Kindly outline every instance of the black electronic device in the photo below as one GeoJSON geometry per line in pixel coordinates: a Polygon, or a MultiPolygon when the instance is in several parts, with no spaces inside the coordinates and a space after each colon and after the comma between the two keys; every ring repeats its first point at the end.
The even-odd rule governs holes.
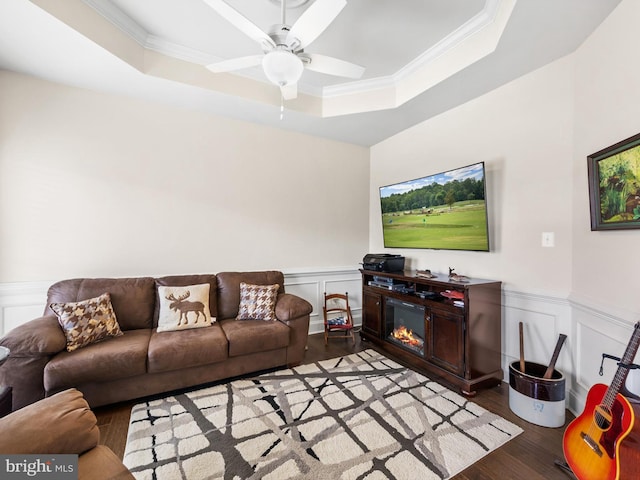
{"type": "Polygon", "coordinates": [[[405,260],[404,256],[393,254],[368,254],[364,256],[362,264],[363,265],[363,269],[368,270],[382,272],[400,272],[404,270],[405,260]]]}
{"type": "Polygon", "coordinates": [[[393,284],[394,282],[393,278],[389,277],[373,275],[373,281],[375,282],[389,284],[393,284]]]}
{"type": "Polygon", "coordinates": [[[402,293],[412,293],[415,291],[414,287],[399,283],[398,284],[385,282],[377,282],[372,280],[368,282],[368,285],[371,286],[385,289],[385,290],[401,292],[402,293]]]}
{"type": "Polygon", "coordinates": [[[437,294],[435,292],[429,291],[417,291],[416,290],[415,295],[423,299],[430,299],[437,298],[437,294]]]}

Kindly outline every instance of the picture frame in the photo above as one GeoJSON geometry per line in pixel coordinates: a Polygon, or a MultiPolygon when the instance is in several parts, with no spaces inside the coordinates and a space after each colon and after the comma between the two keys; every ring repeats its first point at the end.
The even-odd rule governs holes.
{"type": "Polygon", "coordinates": [[[640,133],[590,155],[587,158],[591,224],[591,231],[606,230],[617,230],[640,229],[640,133]]]}

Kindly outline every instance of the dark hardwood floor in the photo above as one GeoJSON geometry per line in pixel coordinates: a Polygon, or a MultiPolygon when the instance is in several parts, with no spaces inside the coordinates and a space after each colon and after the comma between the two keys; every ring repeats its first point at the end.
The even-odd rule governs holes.
{"type": "MultiPolygon", "coordinates": [[[[556,466],[554,462],[563,458],[562,447],[562,439],[564,428],[545,428],[526,422],[511,412],[508,400],[508,384],[503,383],[500,387],[480,391],[472,400],[476,403],[518,425],[525,430],[522,434],[474,464],[453,478],[457,480],[481,480],[486,479],[505,480],[509,479],[520,480],[566,480],[571,477],[556,466]]],[[[124,451],[131,408],[140,400],[94,409],[101,432],[101,442],[109,447],[122,458],[124,451]]],[[[339,339],[330,340],[328,347],[324,345],[323,334],[309,336],[308,349],[305,356],[305,363],[336,357],[370,348],[372,345],[361,341],[358,334],[356,345],[352,346],[351,340],[339,339]]],[[[567,424],[575,417],[567,411],[567,424]]]]}

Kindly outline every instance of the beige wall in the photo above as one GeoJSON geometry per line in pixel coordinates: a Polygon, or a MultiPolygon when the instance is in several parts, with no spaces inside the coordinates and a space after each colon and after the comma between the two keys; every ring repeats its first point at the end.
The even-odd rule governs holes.
{"type": "Polygon", "coordinates": [[[505,288],[567,296],[571,286],[571,222],[572,60],[564,59],[517,80],[499,89],[405,131],[371,148],[370,233],[370,250],[383,250],[378,187],[435,173],[481,161],[485,161],[491,252],[457,252],[441,250],[394,250],[407,256],[413,266],[446,273],[451,265],[457,272],[477,277],[503,280],[505,288]],[[541,232],[555,232],[555,248],[546,248],[541,245],[541,232]]]}
{"type": "Polygon", "coordinates": [[[76,276],[117,276],[276,268],[287,269],[356,266],[368,247],[368,149],[332,141],[126,98],[63,86],[6,71],[0,73],[0,283],[59,279],[76,276]]]}
{"type": "Polygon", "coordinates": [[[640,267],[640,256],[635,254],[640,243],[640,230],[591,232],[590,225],[586,156],[640,132],[640,63],[632,60],[638,56],[634,20],[640,17],[640,1],[623,0],[617,9],[575,53],[457,108],[422,123],[371,148],[370,229],[370,250],[383,250],[378,191],[379,186],[481,161],[486,163],[491,241],[491,253],[460,253],[426,250],[396,251],[405,254],[416,266],[444,271],[451,264],[457,271],[503,280],[506,288],[547,293],[564,297],[569,293],[629,312],[640,313],[640,298],[634,278],[640,267]],[[555,232],[556,248],[541,248],[541,232],[555,232]]]}
{"type": "MultiPolygon", "coordinates": [[[[586,156],[640,132],[640,65],[637,59],[636,23],[640,15],[640,1],[624,0],[576,52],[470,102],[382,142],[371,149],[370,226],[370,250],[383,250],[378,193],[379,186],[481,161],[486,162],[491,241],[491,253],[420,250],[395,250],[406,255],[413,266],[444,272],[451,265],[460,273],[503,280],[503,369],[518,357],[518,321],[525,322],[525,352],[528,360],[547,364],[559,333],[570,336],[557,364],[567,379],[567,407],[580,414],[588,390],[595,382],[609,384],[617,368],[614,361],[605,363],[604,377],[597,375],[602,353],[622,355],[640,313],[640,298],[636,279],[640,266],[640,256],[636,255],[640,241],[640,230],[591,232],[590,223],[586,156]],[[556,248],[541,248],[541,232],[555,232],[556,248]]],[[[640,394],[640,374],[632,370],[626,387],[640,394]]]]}
{"type": "Polygon", "coordinates": [[[638,287],[638,273],[640,269],[640,230],[622,231],[591,231],[587,175],[587,156],[640,132],[640,63],[638,59],[637,21],[640,17],[640,1],[624,0],[603,24],[585,43],[576,54],[575,127],[573,166],[573,270],[574,274],[573,293],[578,298],[595,302],[607,310],[618,311],[627,318],[635,320],[640,312],[640,295],[638,287]]]}
{"type": "MultiPolygon", "coordinates": [[[[640,65],[636,60],[635,19],[640,18],[640,1],[625,0],[575,53],[367,149],[202,114],[57,85],[17,74],[0,71],[0,283],[48,281],[71,276],[131,275],[270,268],[306,270],[356,265],[366,251],[383,252],[378,187],[480,161],[486,163],[491,243],[490,253],[422,250],[395,250],[406,255],[409,266],[445,272],[449,266],[466,275],[503,280],[503,368],[518,356],[517,323],[525,321],[527,359],[544,363],[549,359],[559,332],[570,335],[558,364],[567,377],[567,400],[578,414],[589,386],[610,381],[616,364],[605,364],[605,377],[597,376],[601,352],[621,355],[640,310],[637,286],[639,231],[590,232],[586,156],[640,131],[640,65]],[[541,232],[555,232],[555,248],[541,247],[541,232]]],[[[317,296],[331,281],[302,278],[290,280],[302,295],[317,296]]],[[[345,274],[339,268],[331,280],[338,289],[352,288],[356,277],[343,284],[345,274]]],[[[632,372],[632,383],[640,393],[640,379],[632,372]]],[[[14,296],[8,295],[6,305],[14,305],[14,296]]]]}
{"type": "MultiPolygon", "coordinates": [[[[510,363],[519,358],[518,323],[524,323],[526,360],[545,364],[549,361],[559,333],[570,334],[573,329],[566,299],[571,291],[572,273],[571,184],[572,168],[573,60],[565,58],[401,133],[371,148],[370,233],[370,251],[384,250],[378,195],[379,186],[435,173],[481,161],[485,162],[491,252],[460,252],[441,250],[387,250],[405,255],[413,268],[427,268],[445,275],[449,267],[472,277],[493,279],[503,281],[502,350],[502,367],[507,380],[510,363]],[[554,232],[556,246],[552,248],[542,246],[542,232],[554,232]]],[[[567,389],[571,392],[574,351],[569,341],[558,361],[558,367],[567,373],[567,389]]]]}
{"type": "MultiPolygon", "coordinates": [[[[604,378],[597,376],[602,352],[621,357],[631,334],[631,324],[640,320],[640,300],[637,277],[640,270],[640,257],[636,253],[640,244],[640,230],[620,231],[591,231],[587,177],[587,156],[640,132],[640,65],[637,61],[637,20],[640,16],[640,2],[633,0],[623,0],[618,7],[576,53],[575,96],[573,162],[573,277],[571,301],[575,306],[573,318],[575,323],[574,336],[579,347],[576,357],[576,380],[584,392],[595,382],[607,383],[617,369],[615,362],[606,361],[604,378]]],[[[640,393],[640,371],[631,370],[626,386],[636,394],[640,393]]]]}

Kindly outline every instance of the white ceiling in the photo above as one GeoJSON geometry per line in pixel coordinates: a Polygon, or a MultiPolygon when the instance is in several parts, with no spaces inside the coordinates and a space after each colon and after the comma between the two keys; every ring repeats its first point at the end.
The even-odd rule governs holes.
{"type": "MultiPolygon", "coordinates": [[[[262,53],[259,46],[221,18],[201,0],[1,0],[0,5],[0,68],[84,88],[132,96],[367,146],[484,93],[574,51],[621,0],[349,0],[343,11],[306,51],[340,58],[367,67],[362,81],[351,81],[306,70],[299,84],[299,99],[287,103],[284,119],[280,120],[278,88],[265,81],[260,68],[245,70],[236,75],[211,73],[202,66],[223,59],[262,53]]],[[[278,0],[227,0],[227,2],[265,31],[281,21],[278,0]]],[[[292,25],[309,4],[287,10],[287,23],[292,25]]]]}
{"type": "MultiPolygon", "coordinates": [[[[366,67],[364,80],[393,74],[482,11],[486,0],[403,0],[402,10],[397,8],[397,0],[349,0],[349,4],[306,51],[337,57],[366,67]]],[[[202,0],[84,0],[114,22],[123,15],[134,22],[147,36],[159,41],[153,45],[165,54],[180,49],[187,59],[203,63],[262,53],[260,46],[221,17],[202,0]]],[[[232,6],[267,33],[271,26],[280,23],[281,12],[278,0],[225,0],[232,6]]],[[[322,87],[342,83],[344,79],[307,71],[302,80],[302,89],[318,95],[322,87]]],[[[309,0],[307,4],[286,9],[286,23],[292,25],[313,2],[309,0]]],[[[262,78],[261,69],[257,68],[258,77],[262,78]]]]}

